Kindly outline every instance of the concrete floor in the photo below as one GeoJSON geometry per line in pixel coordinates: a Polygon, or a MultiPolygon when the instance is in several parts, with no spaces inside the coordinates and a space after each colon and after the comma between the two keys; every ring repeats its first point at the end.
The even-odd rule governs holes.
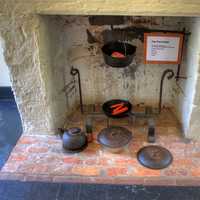
{"type": "Polygon", "coordinates": [[[188,187],[187,188],[181,187],[149,187],[125,185],[111,185],[79,184],[49,183],[29,182],[7,181],[0,181],[0,199],[3,200],[200,200],[200,188],[188,187]]]}
{"type": "Polygon", "coordinates": [[[12,100],[0,100],[0,168],[2,168],[2,167],[8,158],[10,153],[15,145],[22,132],[22,129],[20,117],[19,115],[15,101],[11,99],[12,100]]]}

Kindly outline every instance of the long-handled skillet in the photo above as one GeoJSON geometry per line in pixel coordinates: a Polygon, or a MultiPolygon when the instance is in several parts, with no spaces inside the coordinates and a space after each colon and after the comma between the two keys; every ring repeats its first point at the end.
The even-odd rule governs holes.
{"type": "Polygon", "coordinates": [[[120,99],[113,99],[108,101],[103,104],[102,108],[106,116],[107,115],[108,117],[115,118],[121,118],[126,117],[131,115],[135,115],[131,112],[132,108],[132,104],[129,101],[120,99]],[[124,110],[124,112],[116,112],[116,108],[117,109],[119,110],[117,111],[124,110]],[[118,106],[121,105],[123,106],[118,106]]]}

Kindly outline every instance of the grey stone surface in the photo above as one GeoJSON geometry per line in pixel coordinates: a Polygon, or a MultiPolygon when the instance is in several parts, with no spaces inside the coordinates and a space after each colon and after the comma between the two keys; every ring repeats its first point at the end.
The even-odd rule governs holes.
{"type": "Polygon", "coordinates": [[[126,199],[135,200],[169,200],[167,199],[176,200],[189,200],[198,200],[200,193],[200,187],[167,187],[151,186],[129,185],[113,185],[81,184],[59,183],[49,183],[29,182],[7,181],[0,181],[0,196],[1,200],[41,200],[45,199],[52,200],[67,200],[65,199],[74,200],[103,200],[128,200],[126,199]]]}

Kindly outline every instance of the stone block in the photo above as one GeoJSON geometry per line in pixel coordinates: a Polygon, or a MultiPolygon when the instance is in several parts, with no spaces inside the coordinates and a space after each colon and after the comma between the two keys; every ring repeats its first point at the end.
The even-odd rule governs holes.
{"type": "Polygon", "coordinates": [[[179,186],[200,186],[200,179],[198,178],[183,178],[185,179],[178,178],[176,181],[176,185],[179,186]]]}
{"type": "Polygon", "coordinates": [[[175,186],[176,184],[176,180],[175,178],[171,178],[161,177],[157,178],[153,177],[155,178],[148,178],[150,179],[146,178],[144,179],[144,183],[145,185],[156,186],[175,186]]]}

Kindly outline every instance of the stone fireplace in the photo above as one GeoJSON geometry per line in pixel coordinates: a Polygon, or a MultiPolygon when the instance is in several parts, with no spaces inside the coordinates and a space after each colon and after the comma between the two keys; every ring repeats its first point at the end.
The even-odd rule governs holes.
{"type": "Polygon", "coordinates": [[[57,1],[49,0],[42,1],[38,0],[27,1],[21,0],[2,0],[0,4],[0,36],[4,44],[4,53],[10,72],[12,87],[22,120],[24,132],[12,152],[8,160],[2,169],[0,175],[1,179],[11,179],[68,182],[75,182],[166,185],[199,185],[200,181],[200,147],[200,141],[194,139],[199,139],[200,95],[199,61],[200,45],[200,3],[196,0],[179,0],[175,1],[155,0],[125,1],[117,2],[113,0],[61,0],[57,1]],[[100,110],[102,103],[113,98],[118,98],[128,100],[132,103],[134,111],[138,112],[146,107],[151,107],[154,112],[156,140],[154,144],[164,147],[170,151],[173,157],[173,162],[166,168],[153,170],[145,167],[138,162],[137,156],[142,147],[150,145],[147,137],[149,130],[146,118],[137,118],[129,121],[124,118],[117,120],[110,119],[109,123],[127,128],[133,137],[128,145],[120,153],[115,154],[105,150],[97,141],[100,131],[108,125],[104,113],[102,118],[95,118],[93,133],[94,138],[83,151],[73,154],[68,154],[63,150],[62,141],[59,136],[55,135],[60,127],[84,127],[85,115],[89,109],[100,110]],[[178,66],[174,64],[144,64],[144,48],[143,33],[148,30],[185,32],[182,61],[179,74],[182,78],[176,79],[178,66]],[[113,68],[105,64],[102,54],[101,47],[113,38],[117,40],[124,40],[136,47],[136,53],[130,65],[124,68],[113,68]],[[165,78],[163,87],[162,112],[158,115],[158,106],[161,77],[166,69],[173,71],[175,75],[171,80],[165,78]],[[80,73],[84,114],[80,112],[79,90],[77,78],[71,75],[72,67],[78,69],[80,73]]]}
{"type": "Polygon", "coordinates": [[[83,93],[83,101],[84,105],[101,104],[107,100],[114,98],[122,98],[127,99],[135,105],[150,105],[156,108],[158,103],[160,80],[164,69],[172,69],[176,74],[178,65],[145,65],[143,58],[143,41],[137,36],[130,36],[127,40],[137,47],[136,54],[132,63],[129,67],[122,69],[116,69],[106,66],[101,53],[101,47],[105,41],[104,33],[111,31],[111,26],[107,24],[102,25],[96,24],[92,26],[89,22],[89,16],[100,15],[123,16],[124,22],[113,27],[115,28],[140,27],[163,30],[180,31],[184,29],[192,34],[186,36],[180,74],[187,79],[172,80],[166,81],[164,85],[163,105],[172,109],[180,122],[183,134],[188,138],[199,138],[199,125],[198,120],[200,115],[199,92],[199,76],[200,28],[199,8],[200,4],[196,1],[179,1],[175,4],[170,1],[142,1],[134,3],[130,1],[113,6],[114,1],[62,1],[58,2],[48,1],[42,2],[38,0],[30,2],[16,1],[18,2],[6,1],[1,3],[0,33],[5,45],[5,57],[9,66],[13,89],[23,124],[24,134],[55,134],[58,128],[63,126],[67,116],[73,112],[79,105],[79,99],[76,88],[67,96],[64,87],[74,80],[70,74],[71,66],[79,69],[81,76],[81,81],[83,93]],[[97,40],[91,42],[92,35],[97,40]],[[88,32],[91,34],[89,38],[88,32]]]}

